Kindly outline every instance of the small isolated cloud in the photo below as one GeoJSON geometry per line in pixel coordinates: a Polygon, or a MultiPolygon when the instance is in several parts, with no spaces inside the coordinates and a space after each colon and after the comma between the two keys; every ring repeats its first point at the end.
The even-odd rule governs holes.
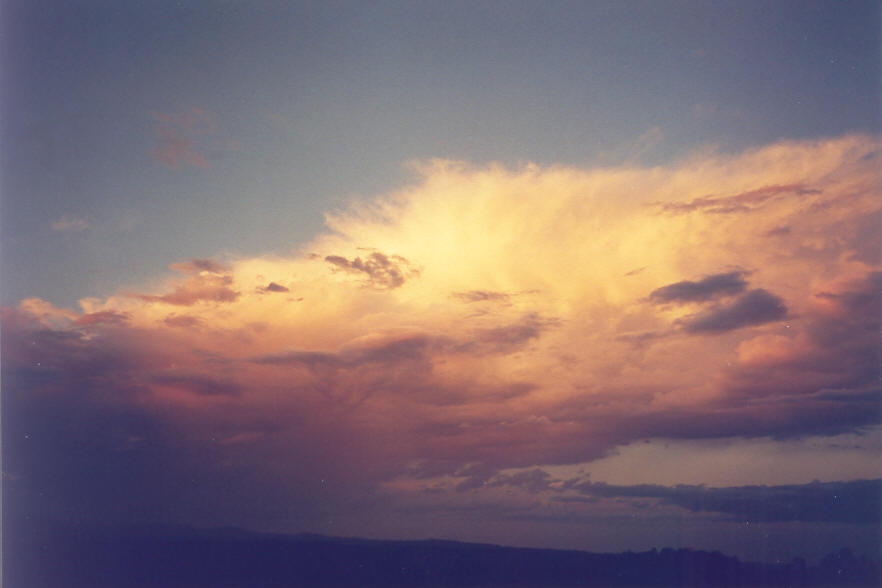
{"type": "Polygon", "coordinates": [[[410,265],[407,259],[396,255],[388,256],[379,252],[373,252],[363,260],[360,256],[350,260],[342,256],[330,255],[325,257],[325,261],[340,269],[351,273],[364,274],[369,284],[378,288],[392,289],[402,286],[407,278],[418,275],[418,271],[410,265]]]}
{"type": "Polygon", "coordinates": [[[267,285],[259,288],[259,292],[266,292],[279,293],[288,292],[291,290],[286,287],[275,282],[271,282],[267,285]]]}
{"type": "Polygon", "coordinates": [[[771,322],[783,319],[787,314],[787,307],[781,298],[763,289],[756,289],[748,292],[738,298],[730,304],[713,307],[707,310],[680,320],[681,324],[687,332],[696,333],[718,333],[771,322]]]}
{"type": "Polygon", "coordinates": [[[63,232],[83,232],[89,228],[89,223],[82,218],[65,215],[52,222],[51,227],[53,230],[63,232]]]}
{"type": "Polygon", "coordinates": [[[741,293],[746,289],[747,283],[744,279],[744,272],[737,271],[712,275],[698,281],[681,281],[654,290],[649,296],[649,300],[656,303],[687,302],[704,302],[720,296],[729,296],[741,293]]]}
{"type": "Polygon", "coordinates": [[[172,114],[150,111],[155,122],[154,129],[158,143],[151,149],[151,156],[158,162],[171,169],[175,169],[187,165],[198,167],[209,167],[208,163],[200,151],[203,147],[197,144],[203,136],[211,135],[215,131],[216,127],[209,113],[199,108],[194,108],[187,112],[172,114]]]}

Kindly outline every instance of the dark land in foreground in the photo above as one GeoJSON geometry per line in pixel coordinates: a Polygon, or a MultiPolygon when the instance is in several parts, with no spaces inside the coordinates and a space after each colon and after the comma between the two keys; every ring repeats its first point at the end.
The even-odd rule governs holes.
{"type": "Polygon", "coordinates": [[[801,559],[779,564],[747,562],[715,552],[668,548],[637,553],[599,554],[577,551],[517,548],[436,540],[414,541],[389,541],[337,538],[314,535],[280,535],[255,533],[234,529],[201,530],[166,526],[111,527],[28,523],[3,526],[3,587],[10,588],[220,588],[342,587],[565,586],[879,586],[877,565],[846,550],[827,556],[818,565],[808,565],[801,559]]]}

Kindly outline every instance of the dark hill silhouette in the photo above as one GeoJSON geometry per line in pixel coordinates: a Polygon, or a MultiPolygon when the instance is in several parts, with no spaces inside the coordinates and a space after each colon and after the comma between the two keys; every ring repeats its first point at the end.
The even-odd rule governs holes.
{"type": "Polygon", "coordinates": [[[390,586],[410,587],[573,586],[877,586],[879,578],[873,563],[846,550],[828,556],[817,566],[808,566],[800,558],[786,565],[746,562],[715,552],[665,549],[639,553],[599,554],[576,551],[518,548],[440,540],[388,541],[328,537],[310,534],[290,535],[264,534],[229,528],[207,530],[169,526],[110,527],[6,522],[4,526],[3,586],[9,588],[246,588],[390,586]]]}

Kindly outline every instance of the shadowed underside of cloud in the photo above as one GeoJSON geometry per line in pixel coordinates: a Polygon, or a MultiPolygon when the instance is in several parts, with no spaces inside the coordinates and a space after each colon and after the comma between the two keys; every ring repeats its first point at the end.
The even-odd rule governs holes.
{"type": "Polygon", "coordinates": [[[718,333],[780,320],[787,316],[787,308],[781,298],[763,289],[755,289],[744,294],[730,304],[713,307],[707,310],[685,318],[680,321],[686,331],[692,333],[718,333]]]}
{"type": "Polygon", "coordinates": [[[744,272],[738,271],[711,275],[698,281],[682,281],[656,289],[649,296],[649,300],[655,303],[688,302],[704,302],[717,297],[739,294],[746,290],[747,283],[744,278],[744,272]]]}
{"type": "MultiPolygon", "coordinates": [[[[712,156],[663,169],[477,168],[450,162],[426,163],[421,181],[403,191],[328,219],[330,230],[302,249],[316,255],[242,258],[225,265],[206,259],[183,261],[161,287],[81,301],[81,310],[60,309],[35,298],[3,313],[3,465],[11,477],[8,499],[25,511],[108,519],[151,513],[148,518],[304,527],[347,514],[371,512],[381,487],[403,478],[395,497],[419,495],[415,480],[452,475],[465,489],[517,487],[539,492],[548,479],[541,473],[499,475],[503,469],[581,463],[602,457],[621,444],[648,438],[787,437],[848,432],[879,423],[880,257],[864,226],[880,210],[875,139],[848,137],[812,143],[782,143],[738,156],[712,156]],[[750,210],[722,213],[702,200],[706,194],[730,194],[750,210]],[[656,214],[658,201],[690,207],[690,214],[656,214]],[[790,229],[770,239],[766,234],[783,225],[790,229]]],[[[723,494],[694,490],[682,496],[712,496],[720,512],[723,494]]]]}

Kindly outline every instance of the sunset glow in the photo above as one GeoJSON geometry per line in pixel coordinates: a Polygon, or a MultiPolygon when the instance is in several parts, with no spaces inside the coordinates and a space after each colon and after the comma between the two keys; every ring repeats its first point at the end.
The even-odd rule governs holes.
{"type": "MultiPolygon", "coordinates": [[[[513,545],[609,551],[688,546],[766,560],[804,555],[815,558],[843,546],[878,556],[882,434],[879,405],[882,268],[882,148],[876,120],[815,131],[801,126],[729,141],[724,130],[697,140],[665,118],[640,135],[624,131],[610,147],[585,136],[592,150],[546,153],[539,138],[522,151],[441,141],[444,124],[426,115],[425,144],[385,135],[382,157],[364,147],[364,162],[336,145],[319,180],[298,141],[359,130],[341,92],[307,119],[273,84],[250,69],[226,103],[210,93],[218,73],[210,68],[187,94],[162,73],[169,103],[135,100],[112,116],[139,117],[138,149],[94,155],[114,170],[94,181],[96,196],[57,170],[89,165],[57,145],[50,150],[4,147],[4,282],[3,323],[3,512],[38,519],[107,523],[161,523],[394,539],[435,537],[513,545]],[[243,112],[262,119],[259,130],[245,128],[243,112]],[[378,166],[374,177],[359,186],[363,165],[378,166]],[[344,114],[339,124],[324,120],[336,107],[344,114]],[[348,179],[335,184],[335,164],[348,179]]],[[[346,42],[331,27],[308,35],[329,54],[313,64],[292,39],[284,41],[293,63],[322,89],[338,88],[318,74],[356,77],[354,93],[376,91],[373,116],[384,116],[385,77],[380,65],[369,84],[329,57],[364,42],[390,60],[373,19],[346,42]]],[[[24,137],[13,115],[39,117],[21,102],[35,73],[22,73],[29,43],[18,37],[5,74],[21,85],[5,103],[4,125],[24,137]]],[[[703,70],[723,46],[674,46],[665,35],[664,48],[695,61],[693,76],[724,83],[703,70]]],[[[690,116],[708,126],[733,115],[735,104],[695,99],[690,116]]],[[[526,79],[562,100],[567,73],[527,68],[526,79]]],[[[459,51],[435,39],[436,72],[458,81],[459,51]]],[[[14,2],[3,9],[32,28],[69,26],[14,2]]],[[[197,53],[227,26],[255,44],[246,18],[194,36],[197,53]]],[[[520,107],[503,96],[519,78],[509,72],[490,79],[504,109],[520,107]]],[[[478,60],[491,60],[478,32],[462,25],[478,60]]],[[[485,116],[483,89],[462,104],[463,113],[485,116]]],[[[133,62],[154,71],[160,57],[132,56],[133,62]]],[[[95,122],[94,136],[113,142],[118,135],[95,122]]],[[[285,71],[262,46],[269,72],[285,71]]],[[[518,138],[533,133],[529,119],[517,123],[518,138]]],[[[640,61],[632,75],[649,74],[652,63],[640,61]]],[[[412,50],[420,44],[408,33],[400,43],[412,50]]],[[[587,40],[559,40],[573,50],[587,40]]]]}

